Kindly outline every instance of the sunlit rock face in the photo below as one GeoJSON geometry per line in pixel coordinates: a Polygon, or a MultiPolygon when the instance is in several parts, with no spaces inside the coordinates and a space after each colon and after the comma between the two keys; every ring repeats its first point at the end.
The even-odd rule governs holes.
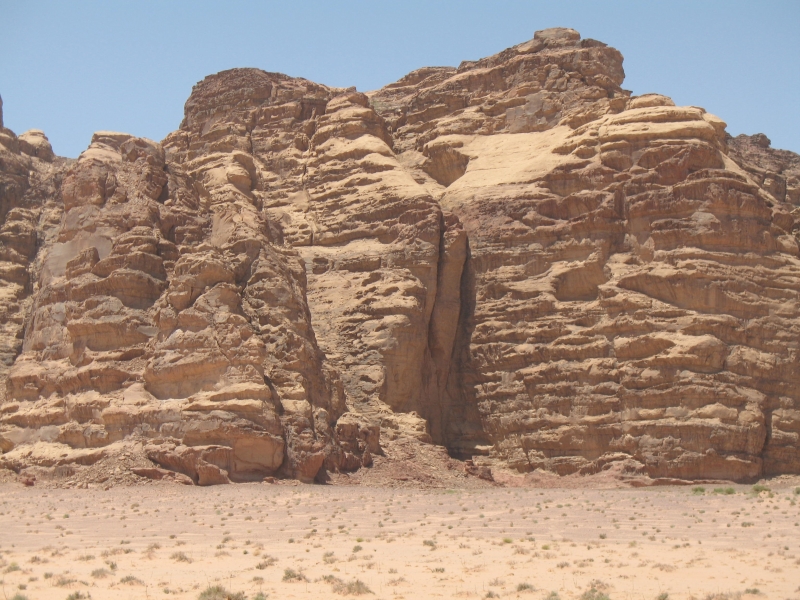
{"type": "Polygon", "coordinates": [[[207,77],[192,90],[181,127],[159,143],[122,133],[98,132],[77,161],[55,157],[43,132],[0,133],[0,376],[4,383],[0,421],[0,463],[16,470],[87,466],[132,451],[157,468],[139,471],[159,477],[174,471],[201,485],[284,476],[310,481],[365,466],[398,440],[445,445],[451,455],[495,468],[589,474],[616,466],[653,477],[751,479],[765,475],[800,472],[800,369],[800,252],[795,231],[795,205],[800,203],[800,156],[771,148],[765,135],[729,137],[723,121],[698,107],[680,107],[657,93],[634,97],[623,88],[622,54],[570,29],[551,29],[495,56],[450,67],[423,68],[368,95],[254,69],[235,69],[207,77]]]}

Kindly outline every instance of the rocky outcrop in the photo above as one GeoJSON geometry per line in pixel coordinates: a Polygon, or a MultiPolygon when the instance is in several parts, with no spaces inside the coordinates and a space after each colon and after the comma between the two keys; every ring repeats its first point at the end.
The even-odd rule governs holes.
{"type": "Polygon", "coordinates": [[[38,158],[46,162],[51,162],[56,158],[48,139],[43,131],[34,129],[25,132],[18,137],[19,146],[20,152],[30,156],[38,158]]]}
{"type": "Polygon", "coordinates": [[[560,473],[595,472],[616,461],[632,459],[650,476],[744,478],[798,470],[798,406],[795,340],[798,334],[798,252],[794,218],[782,180],[794,154],[753,158],[752,144],[727,138],[723,121],[695,107],[676,107],[669,98],[653,94],[633,98],[622,89],[622,58],[616,51],[568,30],[551,30],[497,56],[447,70],[415,74],[372,95],[373,103],[390,118],[403,142],[403,160],[462,223],[470,243],[468,292],[474,296],[474,311],[465,325],[470,348],[460,370],[463,401],[479,408],[485,445],[472,450],[455,436],[449,443],[460,452],[488,451],[487,464],[504,464],[522,471],[544,468],[560,473]]]}
{"type": "MultiPolygon", "coordinates": [[[[18,138],[11,130],[2,128],[2,100],[0,100],[0,298],[0,402],[4,403],[8,399],[6,391],[6,379],[10,368],[21,351],[25,320],[30,313],[34,278],[39,265],[35,259],[41,241],[52,239],[62,211],[59,200],[60,170],[65,161],[61,159],[53,166],[54,156],[47,138],[39,131],[30,136],[24,134],[18,138]],[[29,151],[34,145],[41,153],[41,158],[29,151]]],[[[10,442],[0,441],[0,450],[6,450],[10,442]]]]}
{"type": "Polygon", "coordinates": [[[751,136],[742,134],[735,137],[727,137],[729,154],[748,174],[756,183],[768,191],[778,200],[794,205],[800,205],[800,156],[790,151],[775,149],[771,148],[771,142],[765,134],[758,134],[751,136]]]}
{"type": "MultiPolygon", "coordinates": [[[[305,271],[296,251],[272,243],[275,235],[249,193],[225,181],[217,188],[202,177],[211,170],[205,160],[196,165],[168,164],[162,145],[125,134],[98,132],[88,150],[64,172],[61,188],[64,215],[54,241],[45,248],[21,353],[8,374],[3,436],[8,452],[2,457],[8,465],[49,464],[55,451],[67,451],[56,462],[73,461],[72,450],[84,458],[86,448],[103,448],[125,439],[141,440],[143,451],[153,462],[185,474],[201,485],[280,474],[312,481],[324,467],[352,469],[369,460],[370,426],[335,428],[346,407],[336,371],[322,365],[305,298],[305,271]]],[[[228,157],[217,157],[221,165],[238,164],[228,157]]],[[[98,460],[105,455],[96,451],[88,461],[98,460]]]]}
{"type": "Polygon", "coordinates": [[[0,159],[2,268],[4,397],[0,419],[0,462],[14,469],[91,464],[130,446],[154,465],[137,471],[158,480],[172,473],[201,485],[284,476],[308,481],[369,465],[387,444],[439,444],[488,479],[491,467],[590,474],[617,465],[655,477],[745,479],[800,470],[800,410],[796,348],[800,333],[800,254],[795,228],[800,157],[770,148],[765,136],[729,137],[720,118],[653,93],[635,97],[621,87],[624,76],[620,52],[568,29],[553,29],[492,57],[448,67],[422,69],[367,95],[255,69],[236,69],[209,76],[192,90],[180,128],[159,143],[125,134],[99,131],[77,162],[54,157],[43,132],[3,133],[0,159]]]}

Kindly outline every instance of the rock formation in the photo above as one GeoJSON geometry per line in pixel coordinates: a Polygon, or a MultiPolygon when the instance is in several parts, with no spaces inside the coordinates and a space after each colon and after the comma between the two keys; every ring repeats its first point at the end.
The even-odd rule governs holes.
{"type": "Polygon", "coordinates": [[[99,131],[76,162],[56,157],[40,130],[0,136],[0,289],[2,294],[0,464],[19,472],[96,463],[132,449],[149,464],[136,472],[156,479],[177,471],[199,485],[284,476],[308,481],[366,466],[395,440],[439,444],[485,475],[487,467],[591,474],[615,465],[652,477],[749,479],[800,470],[800,370],[800,251],[794,223],[800,196],[800,155],[770,148],[766,135],[729,137],[723,121],[698,107],[680,107],[657,93],[634,97],[621,87],[624,76],[620,52],[568,29],[551,29],[495,56],[450,67],[423,68],[369,95],[254,69],[235,69],[207,77],[192,90],[180,128],[159,143],[125,134],[99,131]]]}

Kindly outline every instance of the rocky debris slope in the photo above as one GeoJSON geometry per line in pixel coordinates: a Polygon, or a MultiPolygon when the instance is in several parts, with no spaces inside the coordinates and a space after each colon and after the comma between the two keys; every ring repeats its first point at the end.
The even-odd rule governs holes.
{"type": "Polygon", "coordinates": [[[467,461],[465,473],[491,480],[490,468],[589,474],[607,470],[654,477],[740,479],[800,471],[797,347],[800,336],[800,254],[796,233],[800,156],[770,148],[766,136],[727,136],[725,122],[697,107],[680,107],[657,93],[634,97],[621,87],[624,76],[620,52],[568,29],[554,29],[487,59],[421,70],[367,95],[255,69],[236,69],[209,76],[192,90],[181,126],[160,144],[126,134],[99,132],[77,162],[55,158],[43,133],[2,131],[0,163],[2,338],[4,393],[0,419],[0,462],[17,471],[87,468],[124,455],[143,477],[161,478],[179,472],[198,485],[278,476],[309,480],[370,465],[376,453],[383,468],[430,442],[467,461]]]}

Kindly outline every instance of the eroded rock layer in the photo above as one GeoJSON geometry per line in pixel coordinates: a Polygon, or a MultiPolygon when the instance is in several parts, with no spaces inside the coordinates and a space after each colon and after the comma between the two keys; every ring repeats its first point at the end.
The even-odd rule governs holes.
{"type": "MultiPolygon", "coordinates": [[[[593,472],[620,459],[653,476],[748,478],[800,469],[797,348],[800,278],[795,223],[796,154],[768,150],[762,139],[726,138],[724,122],[696,107],[678,107],[668,98],[654,94],[631,98],[622,88],[620,53],[568,30],[551,30],[499,55],[453,69],[414,74],[374,94],[373,99],[390,116],[405,150],[403,161],[425,178],[443,207],[461,219],[470,243],[468,291],[475,299],[468,325],[469,348],[460,370],[464,401],[477,405],[491,458],[523,471],[544,467],[560,473],[593,472]]],[[[453,447],[469,449],[456,438],[453,447]]]]}
{"type": "MultiPolygon", "coordinates": [[[[177,151],[170,161],[162,145],[125,134],[99,132],[78,160],[64,169],[60,190],[64,214],[55,237],[43,250],[20,355],[7,374],[3,424],[4,463],[18,469],[27,464],[95,463],[132,438],[141,441],[145,455],[158,465],[185,474],[201,485],[259,478],[276,474],[312,481],[323,468],[352,470],[370,461],[370,450],[377,451],[377,429],[351,415],[344,417],[345,397],[336,371],[324,364],[310,323],[303,260],[289,247],[274,241],[281,236],[258,208],[244,164],[253,168],[251,154],[219,151],[192,163],[177,151]]],[[[31,243],[23,256],[31,256],[37,244],[31,243]]],[[[18,222],[8,212],[6,227],[18,222]]]]}
{"type": "Polygon", "coordinates": [[[771,148],[765,135],[729,137],[722,120],[697,107],[680,107],[657,93],[634,97],[624,89],[621,53],[569,29],[552,29],[490,58],[450,67],[421,69],[369,95],[254,69],[236,69],[209,76],[193,88],[181,127],[161,142],[101,131],[77,161],[55,158],[43,132],[1,133],[0,146],[0,289],[2,295],[0,461],[14,470],[91,464],[132,448],[154,465],[137,471],[156,478],[179,472],[198,484],[259,479],[272,474],[309,480],[366,466],[389,443],[436,443],[484,468],[592,473],[614,466],[653,477],[749,479],[800,470],[800,370],[800,252],[795,227],[800,188],[800,156],[771,148]]]}

